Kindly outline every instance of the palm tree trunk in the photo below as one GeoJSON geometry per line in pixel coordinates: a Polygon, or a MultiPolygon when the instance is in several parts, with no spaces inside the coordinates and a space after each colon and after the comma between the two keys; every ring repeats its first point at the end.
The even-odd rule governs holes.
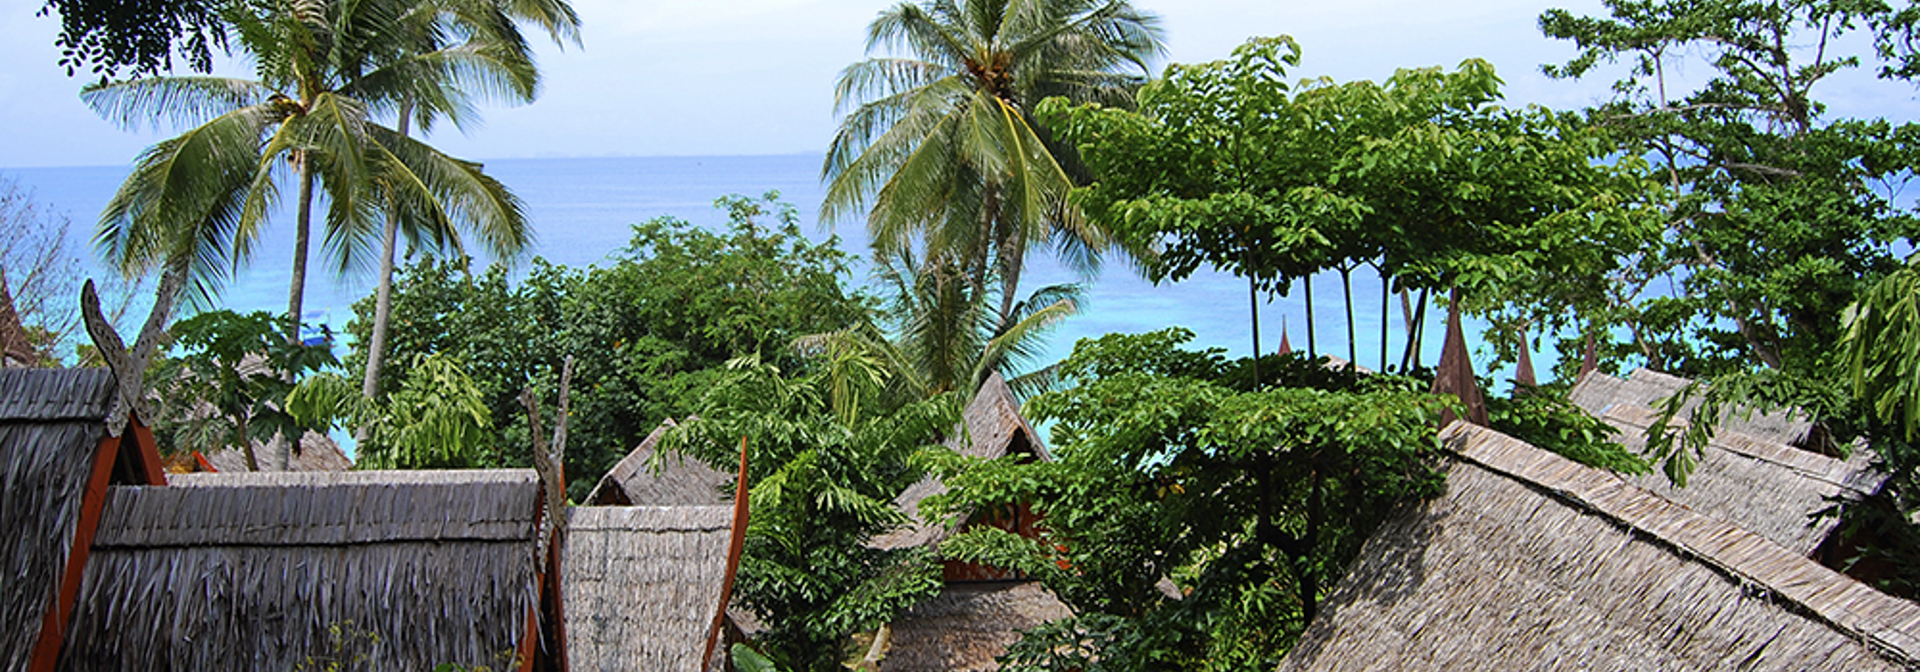
{"type": "Polygon", "coordinates": [[[1013,312],[1016,301],[1016,292],[1022,270],[1025,249],[1024,240],[1019,240],[1019,234],[1012,232],[1008,232],[998,240],[999,253],[1002,258],[1003,275],[1002,282],[1003,286],[999,316],[1000,329],[1008,328],[1014,323],[1013,312]]]}
{"type": "MultiPolygon", "coordinates": [[[[383,236],[383,244],[373,328],[369,343],[368,356],[363,383],[363,397],[369,400],[375,399],[379,389],[379,376],[384,362],[391,311],[392,280],[395,267],[398,220],[390,200],[383,236]]],[[[410,130],[410,118],[414,108],[410,100],[401,104],[397,129],[400,136],[406,139],[410,130]]],[[[370,423],[357,429],[355,435],[356,443],[364,443],[370,436],[370,423]]]]}
{"type": "Polygon", "coordinates": [[[1384,262],[1376,266],[1379,272],[1382,294],[1382,301],[1380,335],[1380,371],[1385,373],[1388,369],[1389,345],[1389,328],[1391,308],[1391,299],[1390,284],[1384,270],[1384,262]]]}
{"type": "Polygon", "coordinates": [[[296,159],[299,164],[299,188],[295,247],[289,298],[287,339],[291,342],[297,342],[299,338],[303,305],[303,296],[310,238],[311,210],[314,175],[310,159],[303,153],[296,159]]]}

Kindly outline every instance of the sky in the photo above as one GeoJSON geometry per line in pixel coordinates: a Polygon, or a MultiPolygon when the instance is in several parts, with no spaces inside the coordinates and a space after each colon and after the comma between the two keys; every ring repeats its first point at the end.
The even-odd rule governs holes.
{"type": "MultiPolygon", "coordinates": [[[[825,150],[836,124],[831,91],[841,69],[864,57],[865,25],[889,3],[882,0],[733,0],[726,2],[626,0],[573,0],[583,24],[583,47],[539,43],[544,92],[533,105],[488,108],[481,128],[437,130],[431,141],[451,154],[473,159],[606,156],[683,156],[815,153],[825,150]]],[[[1251,36],[1291,34],[1302,43],[1305,60],[1295,74],[1339,79],[1383,79],[1399,67],[1454,66],[1467,57],[1488,58],[1508,83],[1508,101],[1575,109],[1606,97],[1605,81],[1567,82],[1548,80],[1539,74],[1540,63],[1566,59],[1572,47],[1540,36],[1535,18],[1549,6],[1597,14],[1598,0],[1547,2],[1523,0],[1344,0],[1340,2],[1282,2],[1270,0],[1136,0],[1136,6],[1159,13],[1166,31],[1169,63],[1217,60],[1251,36]]],[[[76,96],[85,78],[70,78],[56,64],[57,18],[34,16],[40,0],[6,0],[0,12],[0,167],[126,165],[146,146],[180,129],[126,131],[97,118],[76,96]]],[[[246,64],[228,62],[217,72],[245,76],[246,64]]]]}

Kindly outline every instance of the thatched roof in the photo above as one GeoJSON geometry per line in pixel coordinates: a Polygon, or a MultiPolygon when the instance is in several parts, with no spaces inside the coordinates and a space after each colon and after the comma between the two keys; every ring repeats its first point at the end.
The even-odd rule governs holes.
{"type": "Polygon", "coordinates": [[[504,667],[522,640],[537,596],[535,522],[541,484],[531,470],[312,473],[178,474],[170,487],[115,487],[109,492],[62,659],[62,669],[210,670],[215,669],[292,669],[327,656],[362,654],[372,669],[430,669],[442,663],[504,667]]]}
{"type": "MultiPolygon", "coordinates": [[[[1595,371],[1581,376],[1570,394],[1571,401],[1596,417],[1603,417],[1610,408],[1628,405],[1657,410],[1659,403],[1677,393],[1692,381],[1679,377],[1640,368],[1635,370],[1624,380],[1595,371]]],[[[1741,433],[1766,441],[1783,444],[1796,445],[1805,441],[1812,427],[1811,422],[1798,413],[1778,412],[1745,414],[1729,409],[1720,418],[1716,431],[1741,433]]],[[[1677,419],[1684,419],[1702,403],[1696,394],[1683,408],[1677,419]]]]}
{"type": "MultiPolygon", "coordinates": [[[[1019,405],[1003,377],[994,372],[963,411],[963,425],[944,444],[949,448],[967,456],[985,459],[996,459],[1009,454],[1030,453],[1038,459],[1050,461],[1052,457],[1033,428],[1020,413],[1019,405]]],[[[906,489],[894,503],[910,515],[913,521],[908,527],[874,538],[872,544],[879,548],[902,548],[936,543],[961,525],[964,521],[929,522],[919,513],[918,505],[925,498],[946,492],[948,488],[937,478],[930,475],[906,489]]]]}
{"type": "Polygon", "coordinates": [[[1071,616],[1069,609],[1037,582],[1023,581],[948,584],[939,595],[920,603],[892,623],[892,649],[880,667],[887,672],[990,672],[999,668],[994,659],[1026,631],[1046,622],[1071,616]]]}
{"type": "Polygon", "coordinates": [[[1920,607],[1874,590],[1723,520],[1704,516],[1603,471],[1588,468],[1493,431],[1456,423],[1441,433],[1451,452],[1447,495],[1403,510],[1375,533],[1280,670],[1349,670],[1570,669],[1593,670],[1899,670],[1920,664],[1920,607]]]}
{"type": "MultiPolygon", "coordinates": [[[[332,472],[347,471],[353,469],[353,462],[332,438],[317,432],[308,431],[303,434],[301,441],[301,449],[289,458],[289,471],[302,472],[332,472]]],[[[225,448],[204,455],[208,462],[220,472],[247,472],[246,457],[242,451],[230,448],[225,448]]],[[[280,452],[285,450],[286,444],[284,437],[277,437],[271,441],[253,441],[257,464],[264,470],[271,470],[277,462],[280,452]]]]}
{"type": "Polygon", "coordinates": [[[575,670],[698,670],[706,638],[718,605],[727,558],[732,508],[721,506],[578,507],[571,510],[562,573],[569,661],[575,670]]]}
{"type": "MultiPolygon", "coordinates": [[[[1829,499],[1841,495],[1861,496],[1877,490],[1886,477],[1870,469],[1871,454],[1859,449],[1846,461],[1792,447],[1780,439],[1806,435],[1808,423],[1785,413],[1741,419],[1737,413],[1722,421],[1685,488],[1674,488],[1662,472],[1628,479],[1668,499],[1761,535],[1802,555],[1812,555],[1838,523],[1833,518],[1811,519],[1811,515],[1830,506],[1829,499]]],[[[1634,451],[1644,450],[1648,428],[1659,418],[1655,403],[1677,392],[1688,381],[1642,369],[1623,380],[1596,371],[1581,378],[1569,395],[1576,404],[1620,431],[1614,440],[1634,451]]]]}
{"type": "Polygon", "coordinates": [[[637,506],[724,505],[736,477],[715,469],[697,459],[677,452],[660,454],[657,448],[663,436],[676,425],[672,419],[664,421],[632,451],[605,474],[586,499],[586,504],[596,506],[637,506]]]}
{"type": "Polygon", "coordinates": [[[82,507],[82,497],[99,444],[108,432],[104,421],[113,397],[114,379],[106,369],[0,369],[0,530],[0,607],[0,670],[25,670],[41,630],[42,619],[64,574],[82,507]]]}

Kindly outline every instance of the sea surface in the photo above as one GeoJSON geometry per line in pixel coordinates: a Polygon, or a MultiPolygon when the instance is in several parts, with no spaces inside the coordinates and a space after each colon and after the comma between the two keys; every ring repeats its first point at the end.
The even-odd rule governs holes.
{"type": "MultiPolygon", "coordinates": [[[[573,267],[601,264],[628,242],[631,224],[668,214],[714,230],[726,226],[725,213],[712,207],[715,198],[733,193],[755,197],[772,190],[799,209],[807,234],[818,242],[837,235],[843,248],[865,259],[868,242],[863,222],[817,223],[824,188],[819,181],[820,154],[753,156],[513,159],[488,161],[485,168],[524,200],[536,237],[531,255],[573,267]]],[[[1081,278],[1044,252],[1035,252],[1021,281],[1022,294],[1047,284],[1081,282],[1088,288],[1080,312],[1049,335],[1042,364],[1066,357],[1077,339],[1117,332],[1144,332],[1177,325],[1193,330],[1195,347],[1221,347],[1234,357],[1253,351],[1246,280],[1223,272],[1204,271],[1178,283],[1155,285],[1139,277],[1123,260],[1111,260],[1095,278],[1081,278]]],[[[0,168],[0,174],[32,192],[36,202],[71,218],[75,250],[91,253],[90,237],[101,209],[130,170],[127,166],[0,168]]],[[[221,306],[237,310],[285,311],[293,238],[290,212],[273,216],[251,262],[220,295],[221,306]]],[[[1362,367],[1382,368],[1381,321],[1387,319],[1387,364],[1398,365],[1407,337],[1397,299],[1384,307],[1379,278],[1364,268],[1353,274],[1355,354],[1362,367]]],[[[325,271],[316,233],[305,300],[308,321],[325,322],[338,332],[353,318],[351,303],[373,292],[372,271],[341,276],[325,271]]],[[[1308,349],[1305,291],[1298,284],[1288,296],[1261,296],[1258,316],[1262,352],[1278,349],[1283,328],[1295,350],[1308,349]]],[[[1326,273],[1313,282],[1317,351],[1345,358],[1349,355],[1342,286],[1336,273],[1326,273]]],[[[1430,364],[1438,359],[1445,316],[1437,311],[1428,318],[1421,360],[1430,364]]],[[[1492,359],[1477,336],[1485,325],[1468,322],[1468,338],[1479,362],[1492,359]]],[[[1543,377],[1554,360],[1551,352],[1533,354],[1543,377]]],[[[86,256],[89,274],[107,274],[96,257],[86,256]]],[[[849,281],[867,284],[864,265],[849,281]]]]}

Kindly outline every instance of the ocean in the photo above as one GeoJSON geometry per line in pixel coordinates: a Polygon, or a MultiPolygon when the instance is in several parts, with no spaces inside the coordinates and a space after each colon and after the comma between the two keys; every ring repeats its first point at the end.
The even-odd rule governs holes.
{"type": "MultiPolygon", "coordinates": [[[[864,259],[868,242],[863,222],[845,222],[829,227],[815,225],[824,190],[819,180],[820,154],[758,156],[509,159],[488,161],[485,168],[523,199],[537,236],[531,254],[557,264],[579,267],[601,263],[628,242],[631,224],[667,214],[710,229],[725,226],[725,214],[712,206],[715,198],[732,193],[756,197],[771,190],[798,208],[808,235],[818,241],[838,234],[842,248],[864,259]]],[[[1223,347],[1230,356],[1243,356],[1252,350],[1246,280],[1223,272],[1203,271],[1182,282],[1155,285],[1139,277],[1123,260],[1111,259],[1096,277],[1083,279],[1043,251],[1029,258],[1021,293],[1052,283],[1087,282],[1081,314],[1066,321],[1049,336],[1042,358],[1050,363],[1068,355],[1077,339],[1117,332],[1144,332],[1178,325],[1195,331],[1194,347],[1223,347]]],[[[127,166],[0,168],[0,174],[28,189],[39,204],[71,218],[75,250],[86,251],[99,212],[129,171],[127,166]]],[[[220,295],[221,305],[234,310],[284,312],[290,275],[292,216],[281,212],[271,221],[251,263],[220,295]]],[[[352,319],[351,303],[373,292],[372,271],[341,277],[322,270],[316,235],[305,301],[309,321],[325,322],[338,332],[352,319]]],[[[1379,277],[1364,267],[1353,276],[1357,361],[1363,366],[1380,368],[1383,309],[1379,277]]],[[[1290,296],[1262,297],[1259,319],[1262,351],[1276,351],[1284,327],[1295,350],[1307,349],[1305,293],[1297,283],[1290,296]]],[[[1342,357],[1348,355],[1342,286],[1336,273],[1326,273],[1313,282],[1318,352],[1342,357]]],[[[1396,365],[1407,338],[1396,299],[1386,313],[1388,362],[1396,365]]],[[[1438,361],[1445,315],[1436,311],[1428,317],[1422,361],[1438,361]]],[[[1485,325],[1469,321],[1468,338],[1479,362],[1492,359],[1477,337],[1485,325]]],[[[1543,376],[1555,358],[1550,351],[1533,353],[1543,376]]],[[[89,274],[106,274],[96,257],[87,256],[89,274]]],[[[864,269],[848,280],[866,284],[864,269]]]]}

